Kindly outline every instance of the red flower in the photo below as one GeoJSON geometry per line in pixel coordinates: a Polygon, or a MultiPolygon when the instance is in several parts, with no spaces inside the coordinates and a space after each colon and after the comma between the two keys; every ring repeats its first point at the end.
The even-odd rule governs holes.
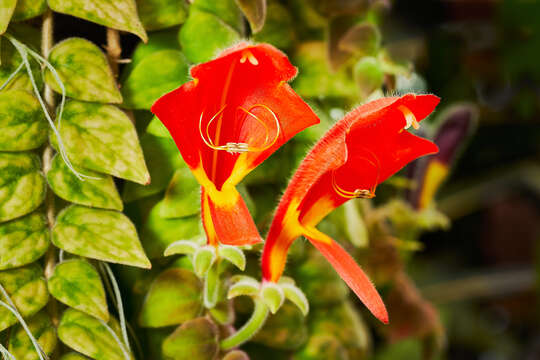
{"type": "Polygon", "coordinates": [[[289,184],[279,204],[269,231],[262,256],[262,266],[263,276],[266,281],[278,282],[284,270],[288,248],[296,238],[303,235],[324,255],[343,279],[377,318],[386,323],[388,319],[387,311],[375,288],[355,261],[332,239],[314,228],[328,213],[345,202],[356,197],[370,198],[374,196],[376,186],[398,171],[408,163],[420,156],[437,152],[437,146],[429,141],[418,137],[404,130],[410,126],[418,128],[418,122],[431,113],[440,100],[436,96],[409,94],[401,97],[382,98],[359,107],[347,115],[332,128],[325,135],[313,148],[302,162],[289,184]]]}
{"type": "Polygon", "coordinates": [[[252,45],[241,43],[223,52],[214,60],[195,66],[191,70],[191,75],[194,79],[157,100],[151,109],[168,129],[187,164],[202,187],[201,212],[209,244],[243,245],[256,243],[262,240],[245,204],[235,187],[246,175],[298,132],[320,121],[309,107],[286,83],[295,76],[297,71],[282,52],[267,44],[252,45]]]}

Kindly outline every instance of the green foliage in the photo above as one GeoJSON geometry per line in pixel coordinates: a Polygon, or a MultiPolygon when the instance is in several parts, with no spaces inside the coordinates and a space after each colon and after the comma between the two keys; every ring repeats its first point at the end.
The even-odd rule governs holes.
{"type": "Polygon", "coordinates": [[[125,345],[120,342],[121,335],[120,334],[118,323],[115,319],[111,318],[107,324],[89,315],[74,309],[67,309],[63,314],[57,329],[58,337],[64,344],[73,349],[96,360],[126,360],[125,353],[129,354],[129,351],[125,349],[125,345]]]}
{"type": "MultiPolygon", "coordinates": [[[[107,60],[102,51],[90,41],[80,38],[69,38],[55,45],[51,50],[48,60],[57,72],[65,88],[65,94],[70,97],[75,99],[94,102],[107,103],[122,103],[122,98],[107,60]]],[[[45,69],[45,82],[58,93],[62,92],[60,86],[49,69],[45,69]]]]}
{"type": "Polygon", "coordinates": [[[64,162],[60,156],[57,155],[53,158],[50,170],[46,174],[47,180],[50,187],[54,193],[65,200],[78,204],[94,207],[121,211],[123,208],[123,204],[121,200],[112,177],[108,175],[97,173],[89,170],[77,169],[79,171],[91,177],[82,181],[76,177],[64,162]]]}
{"type": "Polygon", "coordinates": [[[29,92],[22,90],[9,90],[0,92],[0,151],[24,151],[37,148],[43,144],[47,138],[47,124],[38,100],[29,92]]]}
{"type": "Polygon", "coordinates": [[[142,184],[150,183],[150,178],[135,129],[127,115],[115,106],[71,100],[66,103],[62,120],[58,130],[65,144],[69,158],[75,164],[88,169],[112,175],[142,184]],[[80,151],[81,146],[86,151],[80,151]]]}
{"type": "Polygon", "coordinates": [[[200,212],[200,186],[189,169],[184,163],[182,167],[176,170],[166,190],[165,195],[161,203],[160,210],[160,216],[164,218],[177,218],[189,216],[197,214],[200,212]]]}
{"type": "Polygon", "coordinates": [[[96,209],[76,205],[72,205],[65,209],[58,215],[52,234],[52,241],[54,245],[68,252],[78,255],[95,259],[145,268],[150,268],[151,264],[145,255],[140,243],[134,226],[130,220],[123,214],[115,211],[96,209]]]}
{"type": "MultiPolygon", "coordinates": [[[[49,316],[45,311],[41,311],[27,320],[27,324],[29,329],[45,353],[49,356],[52,354],[57,344],[56,330],[49,316]]],[[[8,349],[17,360],[38,360],[40,358],[33,344],[24,328],[19,324],[13,328],[9,341],[9,347],[8,349]]]]}
{"type": "Polygon", "coordinates": [[[46,188],[45,180],[41,172],[39,159],[36,155],[28,153],[0,153],[0,222],[10,220],[28,214],[38,207],[44,200],[46,188]]]}
{"type": "Polygon", "coordinates": [[[134,0],[117,0],[113,1],[105,0],[96,0],[89,2],[85,0],[47,0],[51,9],[57,12],[63,13],[84,19],[108,27],[124,31],[130,32],[140,37],[143,41],[147,41],[147,35],[137,15],[137,8],[134,0]]]}
{"type": "Polygon", "coordinates": [[[60,263],[55,267],[51,276],[48,280],[48,289],[51,295],[63,303],[71,307],[108,322],[109,316],[108,309],[105,296],[105,292],[98,272],[91,264],[84,260],[80,259],[71,259],[60,263]]]}
{"type": "Polygon", "coordinates": [[[188,321],[176,329],[163,343],[163,353],[167,359],[182,360],[216,360],[219,352],[218,333],[218,327],[206,318],[198,318],[188,321]]]}
{"type": "Polygon", "coordinates": [[[23,217],[0,224],[0,270],[4,270],[21,266],[34,262],[38,259],[45,253],[49,246],[49,233],[46,220],[44,214],[35,212],[23,217]]]}
{"type": "Polygon", "coordinates": [[[307,341],[308,335],[308,330],[305,317],[296,306],[286,302],[274,315],[270,315],[264,326],[253,339],[253,341],[269,347],[286,350],[294,350],[299,348],[307,341]]]}
{"type": "MultiPolygon", "coordinates": [[[[0,283],[6,291],[22,316],[26,318],[35,314],[47,304],[49,297],[46,282],[43,278],[43,269],[35,263],[24,267],[10,270],[0,271],[0,283]]],[[[4,330],[17,322],[16,318],[10,311],[3,307],[0,307],[0,331],[4,330]]]]}
{"type": "MultiPolygon", "coordinates": [[[[0,71],[0,85],[3,85],[14,72],[18,69],[21,64],[22,60],[20,55],[13,46],[7,39],[3,39],[0,43],[0,58],[1,62],[0,71]]],[[[33,91],[28,74],[23,70],[17,73],[5,87],[3,91],[13,89],[21,89],[31,91],[33,91]]],[[[29,42],[31,47],[39,46],[39,41],[35,42],[36,36],[39,40],[39,33],[34,30],[34,29],[26,27],[14,27],[13,30],[10,26],[10,31],[16,33],[18,37],[22,37],[29,42]]],[[[30,63],[33,75],[39,88],[42,86],[42,80],[40,74],[40,67],[36,62],[32,61],[30,63]]]]}
{"type": "Polygon", "coordinates": [[[6,30],[8,26],[16,6],[17,0],[4,0],[0,5],[0,34],[3,34],[6,30]]]}
{"type": "Polygon", "coordinates": [[[267,14],[265,23],[261,30],[254,35],[254,40],[258,42],[267,42],[281,49],[287,49],[291,47],[295,38],[295,33],[293,25],[293,18],[287,9],[277,1],[270,1],[267,6],[267,14]]]}
{"type": "Polygon", "coordinates": [[[21,21],[36,17],[43,14],[47,9],[47,0],[17,0],[17,5],[13,14],[12,21],[21,21]]]}
{"type": "Polygon", "coordinates": [[[157,30],[170,27],[181,24],[184,22],[187,16],[187,5],[184,1],[170,0],[136,0],[139,14],[140,14],[140,18],[146,30],[157,30]]]}
{"type": "Polygon", "coordinates": [[[139,324],[144,327],[164,327],[183,323],[199,316],[202,310],[202,285],[199,279],[190,271],[184,269],[172,268],[161,273],[153,282],[145,299],[139,318],[139,324]]]}
{"type": "Polygon", "coordinates": [[[265,0],[236,0],[236,2],[242,11],[249,22],[253,33],[258,33],[263,27],[265,23],[266,13],[266,9],[267,5],[265,0]]]}

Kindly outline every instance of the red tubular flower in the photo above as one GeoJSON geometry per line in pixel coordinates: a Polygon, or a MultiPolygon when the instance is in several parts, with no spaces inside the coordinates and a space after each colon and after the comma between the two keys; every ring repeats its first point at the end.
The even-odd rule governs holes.
{"type": "Polygon", "coordinates": [[[193,67],[190,73],[194,79],[157,100],[151,109],[168,129],[187,164],[202,187],[201,210],[204,225],[210,244],[246,245],[263,241],[245,204],[235,187],[247,174],[298,132],[320,121],[309,107],[292,89],[287,83],[298,72],[282,52],[267,44],[253,45],[242,43],[221,53],[216,59],[193,67]]]}
{"type": "Polygon", "coordinates": [[[404,130],[410,126],[417,128],[419,122],[433,111],[439,100],[437,96],[409,94],[401,97],[382,98],[359,107],[347,115],[332,128],[324,136],[312,149],[300,165],[290,182],[278,206],[267,237],[262,257],[262,265],[263,277],[266,281],[277,282],[284,270],[288,248],[296,238],[303,235],[323,254],[343,279],[375,316],[385,323],[389,322],[387,311],[375,288],[355,261],[332,239],[314,228],[328,213],[350,199],[359,197],[370,198],[374,196],[376,186],[398,171],[408,163],[420,156],[438,152],[437,146],[429,141],[418,137],[404,130]]]}

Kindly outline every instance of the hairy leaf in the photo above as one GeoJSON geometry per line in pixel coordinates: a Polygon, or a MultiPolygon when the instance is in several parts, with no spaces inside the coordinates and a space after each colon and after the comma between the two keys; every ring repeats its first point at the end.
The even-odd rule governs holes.
{"type": "Polygon", "coordinates": [[[146,42],[147,35],[138,17],[136,5],[134,0],[94,0],[90,1],[84,0],[48,0],[49,5],[52,10],[77,17],[108,27],[115,29],[133,33],[146,42]]]}
{"type": "Polygon", "coordinates": [[[60,263],[55,267],[52,275],[48,280],[48,287],[50,294],[63,303],[69,306],[108,322],[109,316],[105,293],[101,279],[96,269],[89,263],[85,260],[79,259],[72,259],[60,263]]]}
{"type": "Polygon", "coordinates": [[[139,324],[144,327],[162,327],[180,324],[196,317],[202,312],[202,285],[200,281],[194,273],[184,269],[175,268],[164,271],[156,278],[152,284],[144,302],[141,313],[139,317],[139,324]]]}
{"type": "Polygon", "coordinates": [[[0,92],[0,151],[22,151],[34,149],[39,147],[46,141],[48,125],[38,100],[29,92],[22,90],[9,90],[0,92]]]}
{"type": "Polygon", "coordinates": [[[10,220],[29,213],[38,207],[43,201],[45,196],[46,188],[45,180],[40,170],[40,160],[35,154],[25,153],[0,153],[0,222],[10,220]]]}
{"type": "MultiPolygon", "coordinates": [[[[57,44],[52,48],[48,59],[51,64],[56,70],[65,87],[66,95],[72,98],[87,101],[105,103],[122,103],[122,97],[118,89],[111,69],[104,53],[95,45],[90,41],[80,38],[69,38],[57,44]]],[[[61,89],[51,71],[47,69],[45,71],[45,80],[56,92],[61,93],[61,89]]]]}
{"type": "MultiPolygon", "coordinates": [[[[150,182],[150,178],[133,124],[124,112],[112,105],[104,105],[71,100],[66,103],[63,117],[59,129],[69,157],[72,162],[84,168],[112,175],[139,183],[146,184],[150,182]]],[[[53,143],[57,142],[53,135],[53,143]]]]}
{"type": "Polygon", "coordinates": [[[136,0],[138,9],[140,14],[140,18],[146,30],[158,30],[181,24],[184,22],[187,16],[187,5],[185,1],[171,0],[136,0]]]}
{"type": "Polygon", "coordinates": [[[97,179],[88,178],[83,181],[77,178],[67,166],[61,157],[57,155],[52,160],[51,167],[47,174],[47,180],[52,190],[60,197],[68,201],[78,204],[107,209],[119,210],[123,210],[123,205],[112,177],[108,175],[97,173],[89,170],[81,169],[77,169],[81,172],[86,175],[97,178],[97,179]]]}
{"type": "MultiPolygon", "coordinates": [[[[29,329],[45,353],[49,356],[52,354],[57,344],[56,330],[49,316],[45,311],[41,311],[26,321],[29,329]]],[[[18,360],[38,360],[40,359],[32,342],[24,328],[19,324],[13,328],[9,341],[9,352],[18,360]]]]}
{"type": "Polygon", "coordinates": [[[28,264],[33,262],[40,258],[47,250],[49,246],[49,233],[45,216],[39,213],[33,213],[26,216],[1,224],[0,225],[0,270],[8,269],[28,264]]]}
{"type": "MultiPolygon", "coordinates": [[[[0,283],[4,288],[17,308],[20,313],[24,318],[29,317],[35,314],[47,304],[49,296],[47,289],[46,282],[43,278],[43,271],[40,266],[35,263],[25,267],[0,272],[0,283]]],[[[0,307],[0,331],[1,331],[16,323],[17,319],[9,310],[4,307],[0,307]]],[[[7,302],[3,296],[0,297],[3,301],[7,302]]]]}
{"type": "Polygon", "coordinates": [[[170,336],[165,339],[162,346],[163,354],[169,358],[176,360],[216,360],[219,352],[218,334],[218,327],[207,318],[198,318],[188,321],[176,329],[170,336]]]}
{"type": "Polygon", "coordinates": [[[153,53],[143,58],[132,70],[123,84],[122,93],[124,100],[123,106],[133,109],[149,109],[156,100],[166,93],[178,87],[188,80],[188,63],[182,52],[175,50],[161,50],[153,53]]]}
{"type": "Polygon", "coordinates": [[[57,329],[60,340],[69,347],[96,360],[126,360],[122,347],[127,353],[132,358],[122,342],[118,323],[115,319],[111,318],[107,324],[109,329],[99,320],[80,311],[70,308],[64,312],[57,329]]]}
{"type": "Polygon", "coordinates": [[[151,264],[144,253],[138,238],[136,230],[133,224],[124,214],[115,211],[89,208],[77,205],[72,205],[62,211],[58,216],[52,234],[52,242],[58,247],[68,252],[90,258],[145,268],[150,268],[151,264]]]}

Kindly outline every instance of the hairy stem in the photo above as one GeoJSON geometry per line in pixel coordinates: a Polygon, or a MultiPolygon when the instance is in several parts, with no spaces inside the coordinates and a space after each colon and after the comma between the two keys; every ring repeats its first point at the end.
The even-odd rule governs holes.
{"type": "Polygon", "coordinates": [[[254,299],[254,309],[252,314],[250,318],[237,332],[225,339],[221,341],[220,345],[222,350],[228,350],[237,347],[251,339],[263,326],[269,313],[269,308],[259,299],[254,299]]]}

